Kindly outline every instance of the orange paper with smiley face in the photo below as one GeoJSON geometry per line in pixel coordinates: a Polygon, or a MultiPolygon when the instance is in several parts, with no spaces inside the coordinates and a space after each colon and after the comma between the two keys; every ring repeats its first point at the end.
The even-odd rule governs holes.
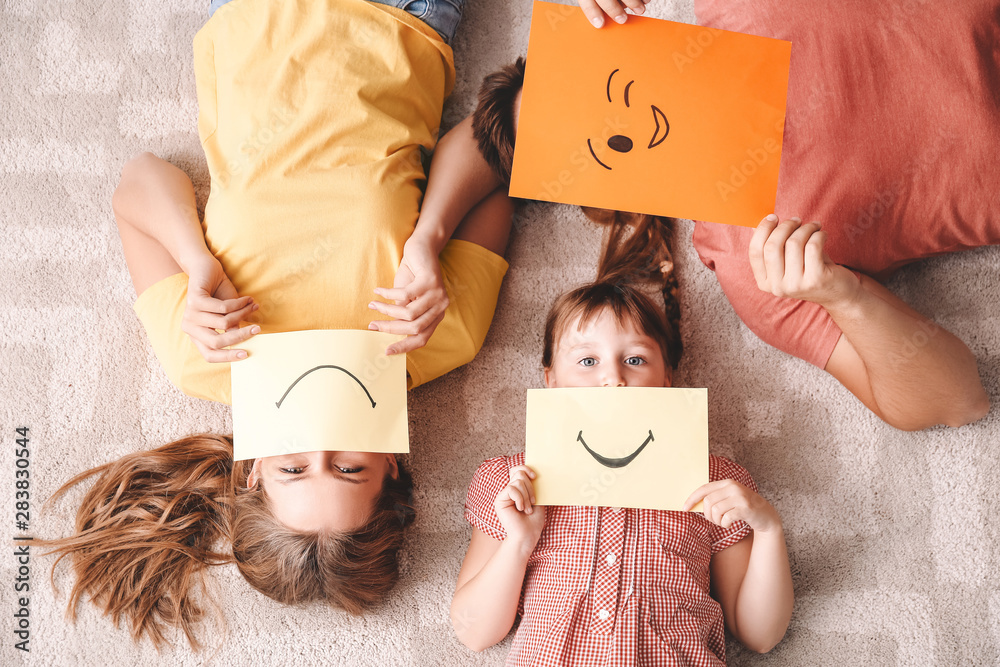
{"type": "Polygon", "coordinates": [[[535,1],[510,187],[511,196],[747,226],[753,226],[774,209],[780,162],[791,42],[631,15],[623,26],[610,22],[597,31],[576,7],[535,1]]]}

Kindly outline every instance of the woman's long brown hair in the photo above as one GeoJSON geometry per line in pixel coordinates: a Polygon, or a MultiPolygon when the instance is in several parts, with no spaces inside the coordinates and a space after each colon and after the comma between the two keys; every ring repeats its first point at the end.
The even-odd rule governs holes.
{"type": "Polygon", "coordinates": [[[387,478],[372,516],[360,529],[348,534],[302,533],[288,529],[271,514],[264,489],[245,487],[253,460],[234,462],[231,437],[205,434],[184,438],[150,451],[138,452],[80,473],[58,489],[52,501],[86,478],[98,476],[78,509],[74,534],[63,539],[34,541],[34,545],[50,548],[59,555],[52,568],[69,555],[75,576],[67,612],[74,621],[77,603],[85,594],[118,626],[124,619],[135,641],[147,636],[157,648],[168,641],[164,633],[169,626],[181,629],[194,649],[200,648],[194,629],[206,613],[196,600],[195,589],[200,589],[221,620],[221,610],[207,592],[205,568],[234,561],[251,586],[273,599],[288,604],[321,600],[355,614],[383,599],[398,577],[397,554],[403,543],[403,528],[413,519],[411,477],[400,465],[398,478],[387,478]]]}
{"type": "MultiPolygon", "coordinates": [[[[590,317],[599,303],[614,304],[661,342],[665,360],[675,369],[682,353],[678,288],[671,248],[674,219],[643,214],[583,207],[584,214],[591,220],[609,228],[598,268],[598,274],[590,292],[577,294],[573,299],[574,304],[557,302],[551,313],[546,337],[561,330],[563,321],[583,307],[585,320],[590,317]],[[653,323],[654,312],[641,313],[643,296],[629,286],[653,283],[662,295],[665,310],[654,317],[661,323],[653,323]],[[622,296],[625,289],[635,294],[622,296]],[[560,322],[551,322],[554,315],[560,322]]],[[[473,117],[473,132],[483,157],[498,176],[506,183],[510,181],[516,133],[514,103],[523,84],[526,63],[522,57],[516,62],[488,75],[480,88],[477,107],[473,117]]],[[[548,343],[543,365],[548,367],[551,360],[551,349],[548,343]]],[[[564,302],[569,294],[560,297],[564,302]]]]}

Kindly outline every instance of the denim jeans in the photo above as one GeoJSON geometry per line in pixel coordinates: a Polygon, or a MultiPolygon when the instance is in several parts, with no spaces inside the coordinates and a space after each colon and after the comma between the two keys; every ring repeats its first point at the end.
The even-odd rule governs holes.
{"type": "MultiPolygon", "coordinates": [[[[450,45],[453,39],[462,14],[465,0],[369,0],[373,2],[394,6],[407,12],[429,25],[450,45]]],[[[210,18],[217,9],[232,0],[211,0],[209,12],[210,18]]]]}

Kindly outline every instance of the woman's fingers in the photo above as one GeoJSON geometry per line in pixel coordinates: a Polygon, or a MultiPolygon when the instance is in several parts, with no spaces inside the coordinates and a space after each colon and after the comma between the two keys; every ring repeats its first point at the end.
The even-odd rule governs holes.
{"type": "Polygon", "coordinates": [[[447,303],[442,304],[438,303],[433,305],[414,320],[405,319],[377,320],[370,323],[369,329],[394,334],[410,336],[416,336],[428,329],[432,323],[439,322],[443,317],[447,307],[447,303]]]}
{"type": "Polygon", "coordinates": [[[244,342],[261,331],[260,326],[254,325],[243,327],[237,327],[221,333],[212,328],[193,325],[186,319],[182,324],[182,330],[190,336],[201,354],[208,362],[230,362],[239,360],[247,357],[246,351],[237,349],[224,349],[244,342]]]}
{"type": "Polygon", "coordinates": [[[411,352],[426,345],[439,324],[442,322],[446,313],[442,311],[435,320],[430,322],[420,333],[408,336],[402,340],[387,347],[386,354],[389,355],[401,354],[411,352]]]}
{"type": "Polygon", "coordinates": [[[204,292],[191,291],[188,295],[188,307],[204,312],[225,315],[245,309],[249,306],[255,305],[251,296],[244,296],[231,299],[219,299],[211,296],[204,292]]]}
{"type": "Polygon", "coordinates": [[[242,350],[230,349],[214,349],[207,346],[196,339],[192,339],[195,345],[205,360],[211,363],[234,362],[247,358],[246,352],[242,350]]]}
{"type": "Polygon", "coordinates": [[[398,305],[404,305],[417,298],[417,293],[409,287],[404,288],[402,287],[386,288],[378,287],[373,290],[381,298],[393,301],[398,305]]]}
{"type": "Polygon", "coordinates": [[[428,292],[409,302],[404,305],[399,305],[376,301],[370,302],[368,307],[397,320],[412,321],[431,311],[442,311],[446,309],[449,303],[446,291],[442,289],[428,292]]]}
{"type": "Polygon", "coordinates": [[[255,303],[238,310],[234,311],[224,315],[211,312],[207,312],[190,309],[185,313],[185,319],[189,320],[192,325],[225,331],[238,327],[241,322],[247,320],[257,307],[255,303]]]}

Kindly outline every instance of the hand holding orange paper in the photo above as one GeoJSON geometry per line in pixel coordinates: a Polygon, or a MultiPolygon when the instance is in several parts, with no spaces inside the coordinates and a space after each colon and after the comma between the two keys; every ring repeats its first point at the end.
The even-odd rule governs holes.
{"type": "Polygon", "coordinates": [[[511,196],[747,226],[753,226],[774,208],[780,161],[791,42],[632,15],[623,26],[610,22],[597,32],[577,8],[535,0],[510,189],[511,196]]]}
{"type": "Polygon", "coordinates": [[[588,387],[589,388],[528,389],[526,436],[526,464],[537,474],[534,483],[536,504],[629,507],[681,511],[689,495],[709,480],[707,390],[686,388],[588,387]]]}

